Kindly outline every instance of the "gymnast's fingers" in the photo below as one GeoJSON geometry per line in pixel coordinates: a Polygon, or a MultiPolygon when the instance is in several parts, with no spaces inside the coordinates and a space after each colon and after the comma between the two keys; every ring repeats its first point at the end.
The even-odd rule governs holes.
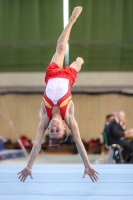
{"type": "Polygon", "coordinates": [[[86,174],[84,171],[83,178],[85,178],[86,174]]]}
{"type": "Polygon", "coordinates": [[[97,178],[94,174],[93,178],[97,183],[97,178]]]}
{"type": "Polygon", "coordinates": [[[17,178],[19,179],[24,175],[22,174],[17,178]]]}
{"type": "Polygon", "coordinates": [[[24,176],[21,180],[23,183],[25,178],[25,177],[24,176]]]}
{"type": "Polygon", "coordinates": [[[16,174],[18,174],[22,173],[22,171],[21,171],[16,174]]]}
{"type": "Polygon", "coordinates": [[[32,180],[33,178],[32,174],[31,173],[30,176],[32,180]]]}
{"type": "Polygon", "coordinates": [[[22,176],[20,180],[21,181],[23,181],[24,176],[22,176]]]}
{"type": "Polygon", "coordinates": [[[98,172],[94,170],[95,173],[99,175],[99,173],[98,172]]]}
{"type": "Polygon", "coordinates": [[[23,180],[24,183],[26,179],[26,176],[23,180]]]}
{"type": "Polygon", "coordinates": [[[98,179],[99,179],[97,175],[95,173],[94,176],[98,179]]]}
{"type": "Polygon", "coordinates": [[[90,175],[89,175],[92,181],[93,183],[94,181],[94,180],[92,176],[90,175]]]}

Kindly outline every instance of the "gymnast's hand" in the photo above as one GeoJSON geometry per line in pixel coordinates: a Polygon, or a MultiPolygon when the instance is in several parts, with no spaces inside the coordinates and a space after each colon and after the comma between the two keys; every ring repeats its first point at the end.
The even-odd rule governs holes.
{"type": "Polygon", "coordinates": [[[98,172],[94,170],[91,166],[87,166],[89,167],[85,167],[85,169],[83,177],[84,179],[87,173],[90,177],[93,183],[94,182],[98,180],[98,175],[97,177],[98,173],[98,172]]]}
{"type": "Polygon", "coordinates": [[[19,174],[21,175],[17,178],[21,180],[20,181],[24,182],[26,180],[27,176],[30,176],[32,180],[33,179],[32,174],[32,172],[30,168],[27,167],[25,168],[21,171],[17,174],[19,174]]]}

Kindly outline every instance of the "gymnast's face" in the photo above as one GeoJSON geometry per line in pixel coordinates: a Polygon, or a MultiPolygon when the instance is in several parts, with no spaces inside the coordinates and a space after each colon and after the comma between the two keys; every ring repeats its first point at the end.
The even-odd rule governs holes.
{"type": "Polygon", "coordinates": [[[54,118],[50,121],[48,129],[49,131],[49,137],[52,139],[58,139],[62,138],[63,135],[65,130],[66,130],[66,128],[63,123],[61,119],[55,118],[54,118]]]}

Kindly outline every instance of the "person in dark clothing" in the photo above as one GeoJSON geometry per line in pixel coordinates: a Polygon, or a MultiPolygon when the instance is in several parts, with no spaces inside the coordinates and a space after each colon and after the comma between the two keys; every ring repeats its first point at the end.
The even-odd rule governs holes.
{"type": "Polygon", "coordinates": [[[114,114],[108,114],[106,117],[106,122],[105,123],[103,132],[106,133],[108,132],[108,128],[110,123],[114,118],[114,114]]]}
{"type": "Polygon", "coordinates": [[[115,144],[119,144],[123,149],[122,153],[124,161],[126,162],[130,162],[130,156],[133,152],[133,136],[132,129],[125,129],[125,125],[124,127],[125,121],[125,113],[122,111],[120,111],[111,122],[108,128],[107,136],[109,141],[109,145],[115,144]]]}

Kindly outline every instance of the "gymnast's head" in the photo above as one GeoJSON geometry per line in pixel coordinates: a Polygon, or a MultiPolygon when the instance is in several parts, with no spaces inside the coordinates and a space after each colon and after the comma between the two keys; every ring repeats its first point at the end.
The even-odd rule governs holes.
{"type": "Polygon", "coordinates": [[[67,139],[68,138],[67,133],[67,129],[62,120],[61,117],[54,117],[56,118],[52,118],[52,120],[50,122],[48,128],[50,141],[49,139],[49,146],[55,146],[59,147],[61,143],[65,142],[67,139]]]}

